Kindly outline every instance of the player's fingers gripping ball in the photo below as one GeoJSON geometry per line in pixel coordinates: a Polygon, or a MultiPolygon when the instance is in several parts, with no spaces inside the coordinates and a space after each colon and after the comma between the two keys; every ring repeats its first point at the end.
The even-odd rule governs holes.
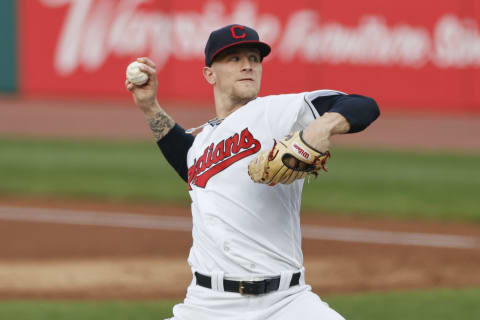
{"type": "Polygon", "coordinates": [[[302,136],[302,130],[288,135],[277,143],[276,140],[272,149],[261,153],[249,163],[248,172],[252,180],[257,183],[267,184],[272,186],[278,183],[285,184],[290,184],[296,180],[304,178],[310,174],[317,176],[318,172],[322,170],[326,172],[325,164],[330,155],[329,151],[321,152],[311,147],[304,142],[302,136]]]}
{"type": "Polygon", "coordinates": [[[127,80],[134,84],[139,86],[145,84],[149,79],[148,74],[140,70],[141,63],[136,61],[130,63],[127,68],[126,71],[126,76],[127,80]]]}

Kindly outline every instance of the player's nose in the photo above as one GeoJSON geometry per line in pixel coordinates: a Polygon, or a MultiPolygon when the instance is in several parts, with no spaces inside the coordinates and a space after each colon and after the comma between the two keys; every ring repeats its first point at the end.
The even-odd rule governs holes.
{"type": "Polygon", "coordinates": [[[252,61],[247,57],[243,57],[241,61],[242,61],[241,67],[242,65],[242,71],[251,71],[253,69],[252,65],[252,61]]]}

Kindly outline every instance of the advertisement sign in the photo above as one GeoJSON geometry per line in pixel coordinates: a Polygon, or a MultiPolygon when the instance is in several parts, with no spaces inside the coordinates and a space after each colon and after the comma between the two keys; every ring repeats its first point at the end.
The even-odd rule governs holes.
{"type": "Polygon", "coordinates": [[[204,102],[211,100],[211,87],[204,81],[201,71],[204,65],[204,47],[210,31],[228,24],[237,23],[251,26],[259,32],[261,39],[272,46],[272,54],[265,59],[261,95],[296,92],[318,89],[334,89],[351,93],[361,93],[375,97],[384,108],[410,110],[480,112],[480,95],[475,88],[479,83],[480,51],[480,27],[476,19],[480,4],[473,0],[467,1],[440,0],[433,2],[407,0],[395,3],[379,0],[295,1],[295,4],[270,0],[255,1],[117,0],[22,0],[20,4],[21,88],[25,95],[54,94],[81,96],[128,96],[123,86],[126,65],[137,57],[150,56],[157,65],[159,84],[159,98],[204,102]]]}

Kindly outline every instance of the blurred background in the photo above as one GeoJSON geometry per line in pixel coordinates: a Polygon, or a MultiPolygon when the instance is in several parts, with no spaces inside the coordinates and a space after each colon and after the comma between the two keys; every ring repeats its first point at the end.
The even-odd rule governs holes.
{"type": "Polygon", "coordinates": [[[480,2],[473,0],[404,1],[395,3],[377,0],[297,1],[293,3],[273,1],[179,0],[4,0],[0,2],[0,190],[0,319],[102,319],[113,316],[119,319],[150,319],[171,316],[171,306],[181,300],[192,277],[186,259],[191,244],[189,199],[185,183],[171,169],[155,145],[141,112],[137,110],[124,86],[126,66],[138,57],[148,56],[156,63],[159,82],[158,99],[167,112],[185,128],[196,127],[214,117],[212,90],[200,74],[204,64],[203,48],[211,31],[234,22],[254,27],[273,52],[263,61],[262,95],[329,89],[372,96],[379,104],[382,114],[364,133],[334,137],[329,173],[305,185],[302,206],[303,243],[308,281],[319,295],[348,319],[478,319],[480,315],[480,201],[478,195],[480,188],[480,40],[480,2]]]}

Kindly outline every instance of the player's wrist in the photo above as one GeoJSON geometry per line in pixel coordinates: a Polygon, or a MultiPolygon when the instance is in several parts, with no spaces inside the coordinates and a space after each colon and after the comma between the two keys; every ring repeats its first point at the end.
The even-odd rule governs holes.
{"type": "Polygon", "coordinates": [[[303,130],[299,132],[299,136],[300,140],[305,146],[314,151],[318,153],[322,153],[326,151],[327,150],[320,151],[322,150],[317,149],[314,145],[306,141],[305,142],[304,134],[303,130]]]}
{"type": "Polygon", "coordinates": [[[157,100],[155,98],[155,100],[141,103],[137,103],[137,105],[147,118],[152,117],[153,117],[159,112],[163,112],[163,110],[160,106],[157,100]]]}
{"type": "Polygon", "coordinates": [[[329,139],[331,135],[331,130],[325,126],[318,125],[322,123],[318,122],[319,123],[312,124],[302,131],[302,141],[310,147],[321,152],[324,152],[328,150],[330,144],[329,139]]]}

